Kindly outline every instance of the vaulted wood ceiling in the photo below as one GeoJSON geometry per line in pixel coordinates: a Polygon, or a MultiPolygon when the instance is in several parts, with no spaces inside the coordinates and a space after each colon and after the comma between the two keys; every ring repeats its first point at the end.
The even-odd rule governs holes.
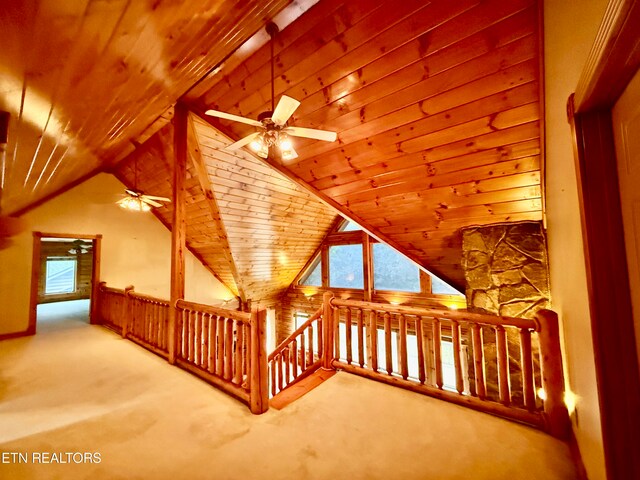
{"type": "MultiPolygon", "coordinates": [[[[538,2],[534,0],[408,0],[404,1],[338,0],[316,0],[267,0],[170,2],[7,0],[0,13],[3,40],[0,52],[0,108],[12,113],[6,157],[2,164],[0,214],[19,212],[97,171],[109,169],[134,151],[142,171],[138,186],[152,194],[165,195],[170,192],[171,106],[180,98],[197,113],[212,108],[254,118],[270,105],[269,50],[262,27],[273,17],[281,27],[308,9],[276,37],[276,95],[286,94],[303,102],[290,122],[297,126],[328,129],[339,132],[336,144],[296,139],[297,161],[287,164],[271,157],[271,166],[422,265],[460,286],[465,284],[460,265],[459,230],[463,226],[542,218],[541,191],[541,100],[538,2]]],[[[189,245],[235,293],[246,288],[248,298],[280,288],[281,279],[260,291],[260,265],[272,265],[272,280],[285,268],[277,260],[278,237],[269,252],[241,247],[233,252],[233,242],[268,241],[261,230],[289,236],[291,225],[322,228],[332,215],[295,188],[276,182],[274,174],[246,152],[232,156],[220,151],[225,133],[234,140],[252,131],[247,125],[211,119],[214,131],[195,121],[191,131],[192,158],[189,182],[189,245]],[[261,210],[255,201],[279,194],[290,197],[294,208],[309,212],[306,222],[271,205],[261,210]],[[234,202],[230,174],[247,189],[269,184],[271,190],[243,203],[234,202]],[[203,192],[203,168],[215,194],[219,217],[203,192]],[[226,244],[220,232],[220,221],[229,229],[226,244]]],[[[118,176],[131,186],[133,155],[117,168],[118,176]]],[[[313,243],[310,238],[291,251],[300,256],[313,243]]],[[[171,206],[156,212],[168,224],[171,206]]]]}
{"type": "MultiPolygon", "coordinates": [[[[188,248],[207,268],[237,296],[257,301],[275,298],[286,290],[325,236],[334,222],[337,213],[318,200],[311,194],[243,151],[231,153],[224,150],[231,140],[196,117],[190,116],[186,189],[186,240],[188,248]]],[[[173,127],[168,123],[117,167],[114,173],[125,185],[161,196],[171,197],[173,127]]],[[[172,226],[173,203],[169,203],[153,210],[155,214],[170,230],[172,226]]]]}
{"type": "MultiPolygon", "coordinates": [[[[540,168],[540,95],[538,2],[531,0],[479,0],[383,2],[324,0],[276,37],[275,96],[285,94],[302,101],[290,124],[338,131],[338,143],[295,140],[299,158],[288,164],[272,158],[271,163],[380,238],[459,286],[465,284],[460,264],[459,229],[466,225],[542,219],[540,168]]],[[[270,107],[269,50],[267,45],[234,69],[224,69],[206,80],[189,97],[195,109],[211,108],[253,118],[270,107]]],[[[253,127],[223,120],[211,121],[235,139],[250,133],[253,127]]]]}

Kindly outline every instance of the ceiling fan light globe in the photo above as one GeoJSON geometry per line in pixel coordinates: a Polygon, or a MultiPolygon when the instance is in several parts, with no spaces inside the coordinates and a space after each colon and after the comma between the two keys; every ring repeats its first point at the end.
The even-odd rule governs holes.
{"type": "Polygon", "coordinates": [[[286,134],[282,134],[280,137],[279,145],[282,151],[291,151],[293,147],[293,144],[291,140],[286,134]]]}
{"type": "Polygon", "coordinates": [[[257,153],[258,152],[262,149],[264,145],[260,138],[258,138],[254,140],[249,144],[250,149],[257,153]]]}

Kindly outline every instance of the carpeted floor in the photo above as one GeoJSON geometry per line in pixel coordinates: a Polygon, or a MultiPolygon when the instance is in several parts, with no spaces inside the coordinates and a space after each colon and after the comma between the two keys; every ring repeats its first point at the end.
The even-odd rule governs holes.
{"type": "Polygon", "coordinates": [[[100,327],[88,325],[81,315],[39,316],[37,336],[0,342],[0,479],[8,479],[296,479],[401,479],[519,479],[575,479],[575,472],[566,445],[538,431],[494,417],[341,372],[281,411],[273,409],[261,416],[252,416],[245,406],[158,357],[100,327]]]}

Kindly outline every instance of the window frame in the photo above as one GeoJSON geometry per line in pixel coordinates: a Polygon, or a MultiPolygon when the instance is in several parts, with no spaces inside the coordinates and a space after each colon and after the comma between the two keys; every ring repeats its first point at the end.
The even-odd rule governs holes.
{"type": "Polygon", "coordinates": [[[48,297],[51,296],[70,295],[75,294],[78,290],[78,260],[76,256],[52,256],[46,257],[45,264],[45,270],[43,294],[48,297]],[[51,292],[47,291],[49,278],[48,277],[48,272],[49,262],[56,262],[54,261],[61,262],[59,261],[69,262],[73,262],[73,286],[72,290],[68,291],[60,292],[51,292]]]}

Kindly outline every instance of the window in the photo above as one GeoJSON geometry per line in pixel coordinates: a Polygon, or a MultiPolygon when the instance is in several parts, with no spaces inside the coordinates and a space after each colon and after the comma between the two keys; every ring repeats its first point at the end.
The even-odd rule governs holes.
{"type": "Polygon", "coordinates": [[[322,287],[322,264],[318,256],[315,266],[310,269],[308,274],[303,279],[299,284],[306,286],[313,286],[322,287]]]}
{"type": "Polygon", "coordinates": [[[358,231],[363,229],[356,223],[350,221],[346,221],[339,229],[338,231],[342,232],[353,231],[358,231]]]}
{"type": "Polygon", "coordinates": [[[362,244],[354,244],[352,245],[337,245],[329,247],[329,286],[335,288],[343,288],[364,289],[363,272],[363,248],[362,244]]]}
{"type": "Polygon", "coordinates": [[[45,294],[59,294],[76,292],[76,285],[77,259],[74,257],[49,257],[46,261],[45,294]]]}
{"type": "Polygon", "coordinates": [[[461,293],[442,280],[435,276],[429,273],[431,280],[431,289],[432,293],[436,294],[455,295],[461,295],[461,293]]]}
{"type": "Polygon", "coordinates": [[[385,244],[376,242],[373,246],[373,262],[374,288],[377,290],[389,290],[394,291],[417,292],[421,291],[419,268],[413,263],[392,248],[385,244]]]}

